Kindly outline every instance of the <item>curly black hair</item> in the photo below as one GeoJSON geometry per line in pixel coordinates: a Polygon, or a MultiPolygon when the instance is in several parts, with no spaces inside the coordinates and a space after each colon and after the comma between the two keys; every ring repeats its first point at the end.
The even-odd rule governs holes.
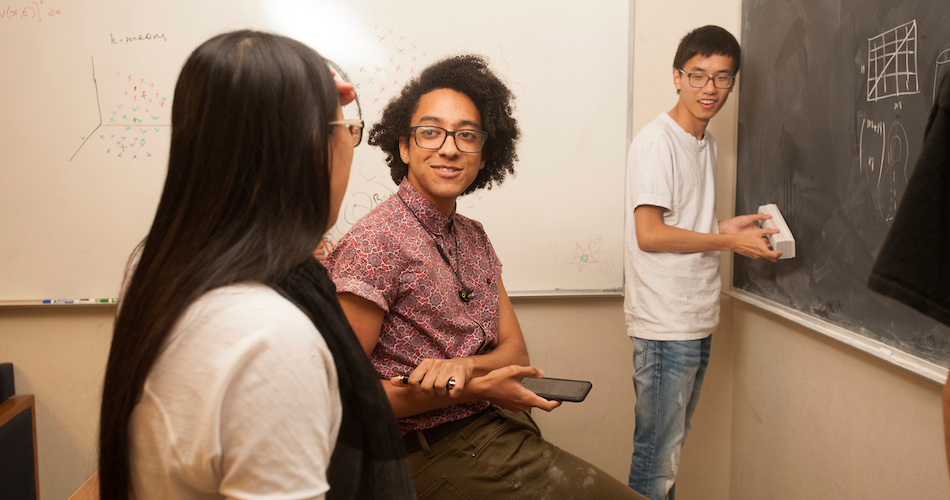
{"type": "Polygon", "coordinates": [[[484,58],[472,53],[445,58],[424,69],[417,77],[409,81],[398,96],[389,102],[383,112],[381,120],[373,126],[368,135],[368,144],[382,148],[394,182],[399,185],[408,173],[408,165],[402,161],[399,149],[399,139],[409,137],[412,116],[422,96],[434,90],[449,89],[461,92],[471,99],[480,114],[483,128],[489,135],[482,152],[486,164],[472,183],[462,194],[467,194],[483,187],[490,189],[494,184],[500,185],[509,173],[514,173],[514,163],[517,159],[516,146],[520,133],[516,120],[512,115],[513,94],[507,86],[492,72],[484,58]]]}

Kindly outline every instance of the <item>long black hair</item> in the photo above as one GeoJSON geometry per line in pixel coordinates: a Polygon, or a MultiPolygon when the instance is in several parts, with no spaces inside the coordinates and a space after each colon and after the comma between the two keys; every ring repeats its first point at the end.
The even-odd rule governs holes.
{"type": "Polygon", "coordinates": [[[101,499],[128,499],[131,484],[129,420],[147,377],[170,330],[188,306],[207,291],[241,281],[255,281],[270,285],[282,282],[295,267],[314,261],[312,255],[329,223],[329,128],[337,110],[338,94],[326,62],[317,52],[292,39],[267,33],[240,31],[218,35],[199,46],[186,61],[176,86],[172,112],[172,134],[167,177],[157,212],[122,300],[107,365],[100,418],[99,465],[101,499]]]}

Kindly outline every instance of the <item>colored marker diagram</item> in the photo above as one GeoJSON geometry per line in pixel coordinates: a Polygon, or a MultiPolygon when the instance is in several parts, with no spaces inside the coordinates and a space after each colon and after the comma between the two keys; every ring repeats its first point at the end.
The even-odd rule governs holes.
{"type": "Polygon", "coordinates": [[[589,266],[595,266],[600,268],[602,272],[607,273],[611,270],[613,262],[611,255],[602,249],[603,241],[602,235],[595,235],[590,238],[589,242],[583,245],[581,243],[575,242],[574,254],[569,263],[569,264],[578,266],[578,270],[582,270],[589,266]]]}
{"type": "Polygon", "coordinates": [[[370,114],[380,115],[383,108],[391,98],[399,93],[407,80],[415,75],[416,71],[429,64],[429,53],[410,39],[394,30],[374,25],[372,33],[382,54],[386,54],[378,64],[361,65],[351,69],[350,75],[365,108],[372,110],[370,114]]]}
{"type": "Polygon", "coordinates": [[[91,66],[99,114],[99,123],[87,134],[78,136],[80,143],[70,161],[82,150],[87,149],[120,159],[135,160],[151,158],[156,152],[152,147],[162,145],[162,141],[155,142],[155,138],[167,133],[170,122],[171,103],[167,96],[151,81],[140,76],[116,71],[102,77],[96,75],[94,59],[91,66]]]}

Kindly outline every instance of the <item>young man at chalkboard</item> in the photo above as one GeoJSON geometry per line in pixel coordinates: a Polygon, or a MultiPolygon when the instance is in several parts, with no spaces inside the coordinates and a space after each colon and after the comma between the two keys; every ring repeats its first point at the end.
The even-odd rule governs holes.
{"type": "Polygon", "coordinates": [[[733,87],[740,62],[740,45],[730,33],[717,26],[705,26],[688,33],[680,42],[673,62],[672,77],[679,96],[675,106],[646,125],[637,135],[629,149],[625,204],[627,214],[625,228],[625,313],[628,334],[634,342],[634,385],[636,393],[634,447],[628,485],[654,500],[673,498],[680,451],[689,429],[709,358],[711,335],[719,320],[720,277],[719,273],[720,251],[734,251],[749,257],[776,260],[781,253],[772,250],[763,236],[777,231],[758,228],[756,222],[769,216],[751,214],[717,222],[715,201],[716,143],[705,127],[725,103],[733,87]]]}
{"type": "Polygon", "coordinates": [[[523,335],[501,279],[501,265],[481,224],[455,212],[457,197],[501,182],[513,169],[519,129],[511,113],[513,95],[478,56],[466,55],[445,59],[425,69],[384,109],[381,120],[370,130],[369,143],[382,148],[399,191],[362,218],[338,243],[326,262],[344,311],[382,383],[402,428],[417,492],[427,498],[460,498],[459,491],[471,498],[643,498],[606,473],[543,440],[535,423],[524,410],[537,407],[550,412],[560,403],[546,400],[521,386],[521,377],[542,377],[542,371],[530,366],[523,335]]]}

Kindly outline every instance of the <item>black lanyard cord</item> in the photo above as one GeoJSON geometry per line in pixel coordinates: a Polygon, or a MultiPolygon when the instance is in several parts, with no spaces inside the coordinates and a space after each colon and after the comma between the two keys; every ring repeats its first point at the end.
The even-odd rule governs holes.
{"type": "MultiPolygon", "coordinates": [[[[418,216],[409,206],[397,191],[397,196],[407,209],[413,216],[424,230],[430,237],[435,245],[438,252],[442,259],[450,268],[460,284],[461,288],[458,292],[458,296],[463,302],[468,303],[472,298],[474,290],[465,284],[455,266],[452,265],[445,251],[439,243],[435,236],[425,225],[418,216]]],[[[458,245],[457,233],[453,230],[452,233],[455,239],[457,263],[460,261],[461,251],[458,245]]]]}

